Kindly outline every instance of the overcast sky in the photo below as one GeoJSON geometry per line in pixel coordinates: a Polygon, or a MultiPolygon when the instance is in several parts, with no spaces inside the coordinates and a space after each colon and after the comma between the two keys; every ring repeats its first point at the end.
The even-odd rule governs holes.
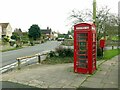
{"type": "MultiPolygon", "coordinates": [[[[80,10],[87,9],[91,9],[92,11],[92,6],[93,0],[1,0],[0,3],[0,22],[9,22],[14,30],[14,28],[20,28],[24,31],[28,31],[28,28],[33,24],[37,24],[39,25],[41,29],[45,29],[45,28],[49,27],[54,31],[58,31],[62,33],[66,33],[69,29],[71,27],[67,26],[66,25],[70,22],[67,19],[70,14],[70,12],[74,9],[80,10]]],[[[110,12],[118,14],[118,1],[120,1],[120,0],[96,0],[97,2],[97,7],[99,8],[103,6],[108,6],[111,10],[110,12]]]]}

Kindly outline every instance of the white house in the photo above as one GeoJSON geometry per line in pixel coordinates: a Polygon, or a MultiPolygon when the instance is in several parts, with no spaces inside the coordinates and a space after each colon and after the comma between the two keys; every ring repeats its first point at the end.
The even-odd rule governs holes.
{"type": "Polygon", "coordinates": [[[10,24],[11,23],[0,23],[0,32],[1,38],[5,36],[7,36],[11,37],[12,35],[12,28],[10,24]]]}

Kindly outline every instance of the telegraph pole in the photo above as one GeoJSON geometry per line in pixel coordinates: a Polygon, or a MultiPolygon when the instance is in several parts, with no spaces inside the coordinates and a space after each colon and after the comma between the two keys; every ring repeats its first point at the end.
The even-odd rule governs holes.
{"type": "Polygon", "coordinates": [[[93,0],[93,23],[96,23],[96,0],[93,0]]]}

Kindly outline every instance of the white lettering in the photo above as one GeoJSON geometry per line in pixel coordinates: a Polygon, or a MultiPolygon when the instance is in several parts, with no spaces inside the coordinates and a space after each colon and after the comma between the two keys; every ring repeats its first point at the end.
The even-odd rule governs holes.
{"type": "Polygon", "coordinates": [[[88,29],[90,28],[87,26],[84,27],[76,27],[76,30],[88,29]]]}

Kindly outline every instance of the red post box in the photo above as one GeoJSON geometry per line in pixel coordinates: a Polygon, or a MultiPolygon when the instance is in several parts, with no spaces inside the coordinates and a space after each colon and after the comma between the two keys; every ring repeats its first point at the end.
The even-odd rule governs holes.
{"type": "Polygon", "coordinates": [[[96,69],[96,30],[95,30],[96,28],[94,24],[90,23],[81,23],[74,26],[74,72],[81,73],[85,73],[83,74],[87,73],[92,74],[96,69]]]}
{"type": "Polygon", "coordinates": [[[105,47],[105,41],[106,40],[102,39],[100,41],[100,47],[103,48],[105,47]]]}
{"type": "Polygon", "coordinates": [[[105,46],[105,40],[103,39],[100,40],[100,45],[102,52],[102,58],[104,54],[103,55],[104,50],[103,49],[105,46]]]}

